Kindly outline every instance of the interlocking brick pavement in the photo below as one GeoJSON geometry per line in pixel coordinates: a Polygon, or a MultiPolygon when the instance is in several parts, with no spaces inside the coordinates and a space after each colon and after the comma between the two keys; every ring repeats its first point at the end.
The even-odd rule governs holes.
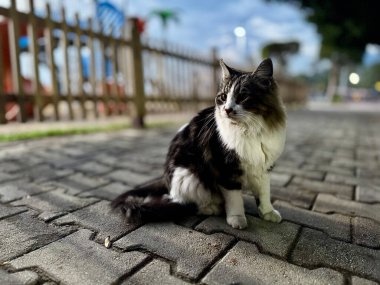
{"type": "Polygon", "coordinates": [[[282,213],[283,220],[279,225],[260,220],[254,198],[248,195],[244,196],[249,227],[245,230],[235,230],[226,225],[224,217],[192,216],[175,222],[137,225],[127,223],[109,208],[109,202],[122,192],[161,175],[168,145],[176,129],[128,130],[119,132],[43,139],[0,144],[0,284],[269,284],[378,284],[380,280],[380,149],[380,114],[369,113],[289,111],[287,142],[284,152],[272,172],[272,199],[275,207],[282,213]]]}

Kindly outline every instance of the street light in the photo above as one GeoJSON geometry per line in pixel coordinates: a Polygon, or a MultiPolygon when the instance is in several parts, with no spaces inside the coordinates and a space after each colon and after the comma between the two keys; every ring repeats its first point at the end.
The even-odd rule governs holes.
{"type": "Polygon", "coordinates": [[[234,33],[237,38],[242,38],[246,36],[246,31],[244,27],[239,26],[234,29],[234,33]]]}
{"type": "Polygon", "coordinates": [[[349,79],[350,83],[354,85],[358,84],[360,80],[360,76],[357,73],[353,72],[351,74],[350,72],[349,79]]]}

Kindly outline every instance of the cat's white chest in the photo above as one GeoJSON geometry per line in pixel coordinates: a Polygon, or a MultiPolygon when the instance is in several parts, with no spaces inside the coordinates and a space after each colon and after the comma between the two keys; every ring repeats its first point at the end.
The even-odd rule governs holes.
{"type": "Polygon", "coordinates": [[[266,174],[267,170],[271,167],[283,151],[285,140],[285,128],[270,130],[262,129],[256,132],[245,132],[238,128],[230,125],[220,124],[219,131],[221,137],[227,148],[235,150],[240,159],[241,165],[243,172],[242,180],[243,188],[251,188],[251,185],[254,184],[254,180],[260,179],[261,176],[266,174]]]}

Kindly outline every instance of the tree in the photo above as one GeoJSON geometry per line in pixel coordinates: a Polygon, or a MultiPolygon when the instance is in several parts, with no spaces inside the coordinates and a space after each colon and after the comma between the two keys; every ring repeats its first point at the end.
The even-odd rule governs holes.
{"type": "Polygon", "coordinates": [[[173,10],[167,9],[158,9],[151,11],[149,17],[155,17],[159,19],[161,23],[164,35],[165,37],[165,32],[166,34],[170,22],[179,22],[179,19],[178,12],[173,10]]]}
{"type": "Polygon", "coordinates": [[[290,42],[282,43],[270,43],[263,47],[262,52],[262,57],[265,58],[270,57],[274,57],[279,63],[281,72],[284,72],[283,71],[285,67],[286,69],[288,56],[297,53],[299,50],[299,43],[294,41],[290,42]]]}
{"type": "MultiPolygon", "coordinates": [[[[330,1],[308,0],[290,0],[294,3],[297,4],[308,12],[308,21],[316,25],[318,32],[322,38],[320,54],[320,58],[329,58],[332,64],[327,95],[332,96],[335,92],[341,65],[356,64],[361,61],[367,43],[380,44],[380,34],[378,30],[378,5],[376,1],[367,0],[357,1],[350,0],[346,1],[330,1]]],[[[286,2],[283,0],[273,0],[278,1],[286,2]]]]}

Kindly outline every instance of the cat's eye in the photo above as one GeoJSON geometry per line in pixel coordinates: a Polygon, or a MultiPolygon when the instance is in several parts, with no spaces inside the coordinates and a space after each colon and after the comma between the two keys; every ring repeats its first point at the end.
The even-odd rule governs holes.
{"type": "Polygon", "coordinates": [[[227,96],[225,95],[227,94],[223,93],[219,95],[219,97],[222,101],[226,101],[227,96]]]}

